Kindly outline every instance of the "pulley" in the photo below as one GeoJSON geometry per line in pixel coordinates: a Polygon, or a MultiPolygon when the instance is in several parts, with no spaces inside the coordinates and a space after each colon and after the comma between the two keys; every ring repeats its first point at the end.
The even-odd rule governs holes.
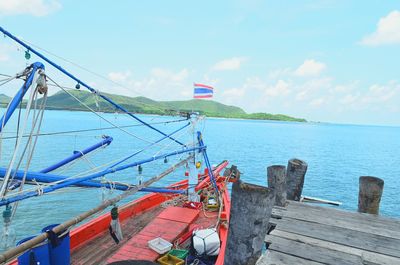
{"type": "Polygon", "coordinates": [[[9,205],[7,205],[5,210],[3,212],[3,217],[4,223],[9,223],[11,221],[12,211],[12,207],[9,205]]]}
{"type": "Polygon", "coordinates": [[[75,87],[75,88],[79,90],[80,88],[80,84],[78,82],[75,87]]]}
{"type": "Polygon", "coordinates": [[[25,59],[28,60],[31,58],[31,55],[28,49],[27,51],[26,49],[25,54],[25,59]]]}

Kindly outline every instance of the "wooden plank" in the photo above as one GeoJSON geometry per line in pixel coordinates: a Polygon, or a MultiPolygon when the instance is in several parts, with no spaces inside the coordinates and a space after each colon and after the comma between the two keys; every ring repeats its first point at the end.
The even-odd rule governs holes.
{"type": "Polygon", "coordinates": [[[256,264],[257,265],[322,265],[323,263],[316,262],[289,255],[284,253],[274,251],[270,250],[266,250],[268,251],[260,258],[256,264]]]}
{"type": "Polygon", "coordinates": [[[344,228],[315,223],[312,223],[300,220],[288,218],[281,219],[275,219],[277,223],[277,229],[284,231],[298,234],[327,241],[378,253],[396,257],[400,257],[400,240],[372,234],[366,233],[344,228]]]}
{"type": "Polygon", "coordinates": [[[400,219],[389,218],[376,215],[354,212],[346,211],[341,209],[337,209],[330,207],[324,207],[307,204],[303,203],[291,202],[287,207],[287,211],[292,211],[301,212],[309,215],[310,214],[314,215],[315,214],[326,216],[335,216],[336,219],[351,221],[358,220],[356,221],[365,224],[369,224],[373,223],[383,228],[398,231],[400,230],[400,219]]]}
{"type": "Polygon", "coordinates": [[[276,229],[271,232],[271,235],[308,244],[311,245],[325,248],[335,250],[349,254],[360,256],[364,264],[373,265],[396,265],[400,264],[400,258],[397,258],[377,253],[366,251],[356,248],[354,248],[326,241],[305,236],[287,232],[276,229]]]}
{"type": "Polygon", "coordinates": [[[83,246],[79,247],[71,253],[71,265],[92,265],[105,264],[106,259],[116,251],[122,246],[134,235],[142,229],[147,224],[157,215],[164,209],[160,207],[157,207],[152,209],[148,210],[137,216],[125,220],[121,223],[122,231],[124,235],[124,239],[117,245],[112,239],[108,231],[103,232],[97,237],[93,239],[89,242],[83,246]]]}
{"type": "Polygon", "coordinates": [[[283,213],[287,212],[287,209],[285,208],[274,206],[272,210],[272,212],[271,216],[276,218],[280,218],[285,214],[283,213]]]}
{"type": "Polygon", "coordinates": [[[313,210],[317,211],[321,213],[327,212],[334,215],[335,217],[344,219],[347,218],[354,219],[355,215],[359,221],[374,222],[379,223],[396,228],[396,230],[399,230],[400,223],[400,219],[393,218],[370,214],[354,212],[336,208],[330,207],[325,207],[303,203],[293,201],[289,201],[287,208],[288,211],[295,209],[302,211],[306,209],[308,211],[313,210]]]}
{"type": "Polygon", "coordinates": [[[282,218],[289,217],[289,218],[301,220],[334,226],[351,229],[367,233],[389,237],[397,239],[400,239],[400,225],[394,224],[387,224],[386,220],[384,223],[380,222],[365,220],[363,214],[353,213],[351,215],[345,214],[344,217],[337,214],[337,210],[325,207],[320,207],[316,208],[312,206],[304,207],[299,207],[295,206],[295,207],[290,208],[286,211],[279,211],[280,217],[282,218]],[[336,218],[332,218],[333,215],[336,218]]]}
{"type": "Polygon", "coordinates": [[[345,265],[363,265],[361,258],[358,256],[334,250],[308,244],[271,235],[267,235],[266,240],[270,244],[268,249],[288,254],[297,257],[325,264],[330,264],[334,265],[338,264],[345,265]]]}

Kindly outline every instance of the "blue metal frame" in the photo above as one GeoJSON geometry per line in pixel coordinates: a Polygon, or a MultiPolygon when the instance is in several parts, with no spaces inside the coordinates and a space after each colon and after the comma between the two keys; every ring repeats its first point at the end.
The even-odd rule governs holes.
{"type": "Polygon", "coordinates": [[[204,148],[199,151],[203,153],[203,154],[205,162],[209,172],[210,180],[216,192],[218,193],[218,189],[215,177],[213,173],[212,167],[211,167],[208,156],[206,151],[206,147],[202,139],[202,135],[200,131],[198,131],[197,134],[197,138],[199,143],[199,147],[203,147],[204,148]]]}
{"type": "Polygon", "coordinates": [[[21,102],[24,96],[32,84],[35,74],[39,69],[43,69],[44,70],[45,68],[43,64],[39,62],[35,62],[30,66],[32,69],[27,78],[27,79],[23,85],[17,93],[13,98],[10,103],[9,106],[3,116],[0,120],[0,132],[1,132],[14,112],[15,110],[21,102]]]}
{"type": "Polygon", "coordinates": [[[63,68],[52,61],[16,37],[9,32],[4,29],[5,28],[0,27],[0,31],[5,35],[9,37],[39,57],[69,77],[88,89],[90,91],[97,94],[103,99],[112,105],[116,108],[124,112],[136,120],[150,128],[155,131],[169,138],[179,144],[185,147],[185,144],[168,135],[160,130],[147,123],[130,112],[123,107],[104,95],[99,93],[93,88],[67,71],[63,68]]]}
{"type": "Polygon", "coordinates": [[[67,164],[99,148],[104,146],[108,146],[113,140],[113,138],[109,136],[106,136],[102,141],[81,151],[74,151],[72,155],[46,168],[39,171],[41,173],[46,173],[50,172],[67,164]]]}
{"type": "MultiPolygon", "coordinates": [[[[25,178],[26,181],[29,182],[34,181],[38,183],[52,183],[58,181],[62,181],[69,177],[52,174],[48,174],[37,172],[27,172],[25,178]]],[[[94,180],[88,181],[83,181],[74,185],[74,186],[81,187],[98,188],[102,188],[113,189],[123,191],[127,190],[131,188],[126,185],[115,183],[116,184],[104,183],[94,180]]],[[[175,190],[160,188],[150,187],[146,187],[148,188],[143,188],[139,191],[146,192],[174,193],[182,194],[187,192],[183,190],[175,190]]],[[[25,172],[22,170],[18,170],[14,178],[16,180],[21,180],[24,178],[25,172]]],[[[4,176],[6,172],[6,168],[0,168],[0,176],[4,176]]]]}
{"type": "Polygon", "coordinates": [[[158,143],[172,135],[182,130],[190,125],[190,123],[187,123],[187,124],[171,133],[148,145],[142,149],[128,156],[112,165],[111,167],[117,166],[118,165],[133,157],[146,150],[150,147],[158,143]]]}
{"type": "MultiPolygon", "coordinates": [[[[198,147],[191,148],[187,148],[164,154],[159,155],[136,162],[120,166],[113,168],[108,168],[102,171],[83,177],[71,179],[65,181],[48,187],[43,188],[41,195],[42,194],[48,193],[62,188],[75,185],[84,181],[91,180],[108,174],[117,172],[125,169],[130,168],[147,163],[160,159],[163,159],[167,157],[185,153],[193,152],[199,150],[203,150],[207,147],[203,145],[198,147]]],[[[32,191],[24,194],[14,196],[0,201],[0,206],[6,205],[14,202],[34,197],[39,195],[37,191],[32,191]]],[[[35,176],[44,175],[46,176],[47,174],[31,172],[30,177],[34,178],[35,176]]],[[[24,171],[17,171],[15,175],[19,176],[24,171]]],[[[13,175],[14,171],[11,172],[13,175]]]]}

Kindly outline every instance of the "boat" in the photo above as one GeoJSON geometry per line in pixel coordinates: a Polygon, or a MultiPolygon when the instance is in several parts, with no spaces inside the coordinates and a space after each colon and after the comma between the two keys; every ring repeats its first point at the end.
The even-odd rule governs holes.
{"type": "MultiPolygon", "coordinates": [[[[28,118],[21,122],[21,131],[16,137],[16,145],[7,167],[0,168],[0,205],[3,209],[3,218],[4,224],[2,238],[4,242],[11,240],[12,217],[16,210],[19,202],[67,188],[76,187],[90,189],[112,189],[120,191],[118,195],[104,200],[96,207],[60,224],[45,224],[41,234],[28,236],[12,247],[0,254],[0,264],[19,264],[23,265],[42,264],[60,265],[69,264],[180,264],[210,264],[223,265],[228,233],[228,227],[230,208],[229,183],[237,181],[239,174],[235,166],[228,167],[228,160],[212,167],[209,160],[202,133],[194,129],[197,121],[204,118],[197,112],[185,113],[176,111],[180,117],[186,117],[184,125],[171,133],[167,133],[139,117],[74,75],[34,48],[1,27],[0,31],[9,39],[27,50],[25,54],[27,59],[33,54],[41,60],[27,66],[23,71],[12,78],[23,79],[23,85],[7,106],[1,121],[1,135],[11,117],[22,103],[26,104],[26,113],[34,109],[30,131],[23,135],[28,118]],[[65,168],[73,162],[100,148],[110,145],[114,139],[110,136],[104,136],[99,142],[39,171],[32,171],[29,167],[29,161],[33,154],[44,112],[49,82],[62,89],[62,86],[46,74],[44,65],[52,67],[68,78],[76,82],[76,89],[85,88],[95,96],[111,106],[121,115],[126,115],[161,137],[155,141],[149,141],[146,147],[125,157],[110,165],[87,173],[83,172],[74,177],[57,173],[59,169],[65,168]],[[170,159],[175,161],[171,166],[149,179],[140,179],[135,183],[124,183],[103,177],[135,167],[141,175],[143,165],[162,160],[166,163],[170,159]],[[133,158],[147,148],[156,147],[161,141],[168,141],[179,146],[176,150],[169,152],[160,151],[151,157],[133,161],[133,158]],[[180,167],[185,168],[185,174],[175,183],[162,188],[150,186],[166,176],[172,174],[180,167]],[[193,143],[183,143],[176,137],[176,133],[190,127],[193,132],[193,143]],[[139,192],[147,192],[148,194],[119,206],[119,202],[139,192]],[[18,150],[28,157],[27,167],[21,169],[18,159],[18,150]],[[23,142],[25,136],[28,140],[23,142]]],[[[91,111],[114,127],[128,133],[125,129],[102,117],[102,112],[86,106],[91,111]]],[[[79,101],[71,92],[63,91],[79,101]]]]}

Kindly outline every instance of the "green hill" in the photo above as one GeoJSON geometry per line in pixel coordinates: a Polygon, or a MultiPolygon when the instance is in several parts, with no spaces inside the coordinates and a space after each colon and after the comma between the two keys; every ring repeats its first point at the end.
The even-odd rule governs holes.
{"type": "Polygon", "coordinates": [[[8,96],[3,94],[0,94],[0,104],[7,104],[11,99],[12,98],[8,96]]]}
{"type": "MultiPolygon", "coordinates": [[[[280,114],[256,113],[248,114],[242,109],[238,107],[226,105],[215,101],[194,99],[185,101],[157,101],[144,97],[129,97],[118,95],[102,93],[125,108],[130,112],[148,114],[161,114],[159,115],[173,114],[177,112],[189,112],[194,111],[210,117],[236,118],[266,120],[271,120],[290,121],[305,122],[305,119],[296,118],[280,114]]],[[[47,98],[46,109],[78,110],[87,111],[87,109],[75,99],[61,91],[47,98]]],[[[99,110],[106,112],[115,112],[116,110],[108,103],[99,97],[94,96],[92,93],[79,90],[69,90],[70,93],[92,109],[99,110]]],[[[0,95],[0,102],[7,102],[11,99],[4,95],[0,95]]]]}

